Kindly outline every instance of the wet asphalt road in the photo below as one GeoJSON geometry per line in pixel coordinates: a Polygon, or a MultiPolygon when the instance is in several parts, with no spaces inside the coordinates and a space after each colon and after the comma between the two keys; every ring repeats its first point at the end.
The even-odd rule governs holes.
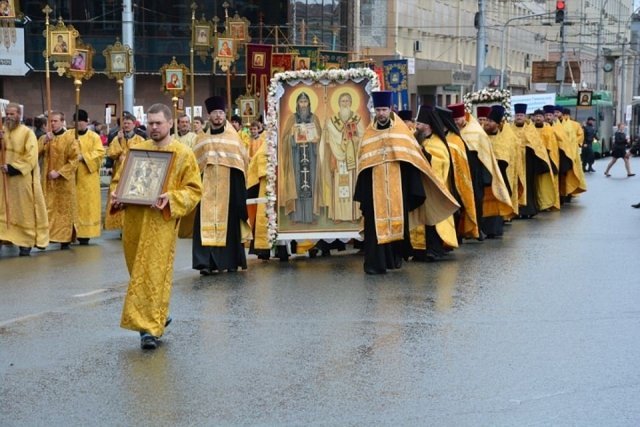
{"type": "MultiPolygon", "coordinates": [[[[118,328],[127,275],[117,234],[108,233],[88,247],[73,247],[71,251],[48,250],[28,258],[17,258],[17,248],[0,247],[0,426],[139,425],[304,425],[585,426],[640,426],[640,281],[638,274],[640,211],[629,207],[640,200],[640,176],[626,179],[621,164],[614,166],[612,178],[603,177],[604,160],[595,165],[598,172],[588,176],[589,191],[565,209],[508,225],[504,239],[465,244],[445,261],[436,264],[406,263],[402,270],[373,278],[362,273],[362,258],[350,250],[327,258],[294,257],[288,262],[250,260],[249,271],[203,278],[190,269],[190,241],[179,241],[172,301],[173,324],[168,328],[160,348],[154,352],[141,352],[137,334],[118,328]]],[[[632,159],[635,170],[640,173],[640,159],[632,159]]]]}

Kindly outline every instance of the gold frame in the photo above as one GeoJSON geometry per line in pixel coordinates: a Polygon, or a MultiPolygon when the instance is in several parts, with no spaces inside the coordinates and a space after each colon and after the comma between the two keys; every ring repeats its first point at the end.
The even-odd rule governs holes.
{"type": "Polygon", "coordinates": [[[165,90],[169,91],[178,90],[184,90],[184,74],[182,68],[168,68],[164,70],[165,90]],[[176,75],[179,85],[175,87],[169,87],[169,83],[170,85],[173,75],[176,75]]]}
{"type": "Polygon", "coordinates": [[[55,29],[50,31],[50,38],[51,42],[50,47],[50,52],[49,52],[51,56],[66,56],[70,57],[76,49],[75,44],[75,40],[74,31],[67,29],[63,30],[55,29]],[[63,40],[66,44],[66,51],[62,52],[56,51],[58,37],[63,37],[63,40]]]}
{"type": "Polygon", "coordinates": [[[170,151],[143,150],[133,148],[127,154],[121,178],[116,189],[116,198],[118,202],[127,204],[153,206],[157,201],[159,196],[166,191],[167,182],[174,158],[174,153],[170,151]]]}
{"type": "Polygon", "coordinates": [[[211,48],[212,33],[211,24],[204,25],[200,24],[196,24],[194,27],[195,36],[194,34],[194,48],[211,48]],[[203,42],[198,36],[201,31],[206,31],[206,42],[203,42]]]}
{"type": "Polygon", "coordinates": [[[0,19],[14,19],[17,17],[15,1],[13,0],[1,0],[0,4],[5,3],[9,6],[8,7],[10,13],[8,14],[0,13],[0,19]]]}
{"type": "Polygon", "coordinates": [[[86,72],[88,69],[90,57],[89,50],[87,49],[75,49],[71,57],[70,66],[70,70],[77,72],[86,72]],[[74,68],[74,59],[80,54],[83,58],[84,63],[83,64],[83,68],[74,68]]]}
{"type": "Polygon", "coordinates": [[[189,90],[189,81],[188,83],[189,69],[183,64],[178,64],[174,56],[169,64],[165,64],[160,68],[160,72],[162,80],[161,90],[173,97],[178,97],[184,95],[185,92],[189,90]],[[178,77],[181,83],[181,87],[174,88],[168,87],[171,74],[175,74],[179,73],[178,77]]]}
{"type": "Polygon", "coordinates": [[[224,58],[235,59],[235,43],[236,41],[232,38],[220,37],[216,39],[216,47],[215,45],[216,53],[216,57],[220,58],[224,58]],[[226,42],[228,47],[231,52],[230,54],[221,55],[221,48],[226,42]]]}

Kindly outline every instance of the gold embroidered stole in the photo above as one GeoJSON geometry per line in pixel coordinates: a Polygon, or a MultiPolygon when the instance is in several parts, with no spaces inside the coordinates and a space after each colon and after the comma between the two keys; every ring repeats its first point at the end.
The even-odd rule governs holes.
{"type": "Polygon", "coordinates": [[[404,221],[401,187],[400,162],[408,162],[422,172],[422,184],[426,194],[426,202],[409,214],[410,229],[422,224],[434,225],[446,218],[458,209],[458,205],[433,172],[412,133],[401,120],[392,120],[391,128],[379,130],[375,126],[375,121],[366,130],[358,154],[358,174],[365,169],[372,168],[374,211],[377,237],[380,244],[403,239],[404,221]]]}
{"type": "Polygon", "coordinates": [[[201,230],[202,246],[225,246],[228,226],[231,168],[237,169],[245,173],[248,159],[246,151],[236,131],[227,123],[222,134],[204,134],[199,136],[193,149],[201,172],[203,176],[203,195],[200,206],[201,230]]]}
{"type": "Polygon", "coordinates": [[[379,245],[403,239],[404,230],[403,201],[402,194],[398,189],[402,188],[401,171],[400,162],[385,162],[372,168],[372,180],[373,188],[374,210],[376,233],[379,245]]]}

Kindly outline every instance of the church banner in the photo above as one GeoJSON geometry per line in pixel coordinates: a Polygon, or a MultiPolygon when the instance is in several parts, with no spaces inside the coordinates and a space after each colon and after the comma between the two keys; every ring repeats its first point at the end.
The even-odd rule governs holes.
{"type": "Polygon", "coordinates": [[[366,67],[359,69],[313,71],[309,70],[276,74],[272,80],[269,92],[267,120],[268,143],[273,154],[268,167],[268,184],[275,185],[277,176],[276,195],[267,207],[267,216],[273,220],[271,227],[277,228],[278,240],[307,239],[305,240],[355,238],[359,236],[361,214],[358,204],[353,201],[356,174],[357,152],[365,129],[370,123],[372,108],[370,93],[378,88],[378,79],[374,72],[366,67]]]}
{"type": "Polygon", "coordinates": [[[290,53],[272,53],[271,60],[271,70],[272,76],[279,72],[290,71],[294,69],[294,55],[290,53]]]}
{"type": "Polygon", "coordinates": [[[387,60],[383,62],[385,85],[386,90],[393,91],[394,107],[397,110],[404,110],[409,108],[408,83],[408,63],[406,59],[402,60],[387,60]]]}
{"type": "Polygon", "coordinates": [[[262,93],[263,88],[266,90],[271,77],[271,67],[272,45],[248,44],[247,43],[246,52],[247,76],[246,85],[251,88],[252,92],[257,93],[262,93]]]}
{"type": "Polygon", "coordinates": [[[348,52],[330,51],[324,51],[320,50],[319,53],[320,61],[323,69],[348,69],[348,52]]]}
{"type": "Polygon", "coordinates": [[[289,47],[289,52],[297,56],[297,58],[308,58],[308,68],[314,70],[319,68],[320,61],[319,60],[319,46],[294,45],[289,47]]]}

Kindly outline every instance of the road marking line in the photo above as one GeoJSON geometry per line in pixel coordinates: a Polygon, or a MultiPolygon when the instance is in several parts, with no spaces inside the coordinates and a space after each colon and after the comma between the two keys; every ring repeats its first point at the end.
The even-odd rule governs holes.
{"type": "Polygon", "coordinates": [[[80,298],[94,295],[108,291],[108,289],[100,289],[90,292],[73,295],[71,296],[75,298],[80,298]]]}

